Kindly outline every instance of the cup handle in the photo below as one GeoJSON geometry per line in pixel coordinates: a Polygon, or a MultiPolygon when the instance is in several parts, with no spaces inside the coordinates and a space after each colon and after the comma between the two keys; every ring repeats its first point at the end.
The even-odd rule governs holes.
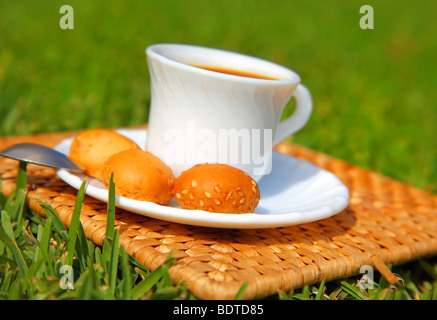
{"type": "Polygon", "coordinates": [[[273,143],[274,147],[288,136],[300,130],[308,121],[312,112],[313,104],[311,94],[307,88],[299,83],[293,95],[296,100],[296,107],[294,113],[290,116],[279,123],[277,127],[273,143]]]}

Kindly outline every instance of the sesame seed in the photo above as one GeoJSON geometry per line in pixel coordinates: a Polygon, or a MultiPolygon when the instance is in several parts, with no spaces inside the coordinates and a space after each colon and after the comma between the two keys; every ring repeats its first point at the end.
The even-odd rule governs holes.
{"type": "Polygon", "coordinates": [[[211,198],[211,194],[208,192],[204,192],[204,194],[209,200],[211,198]]]}
{"type": "Polygon", "coordinates": [[[227,195],[225,200],[228,201],[232,196],[232,192],[230,191],[227,195]]]}
{"type": "Polygon", "coordinates": [[[243,190],[242,189],[241,187],[238,187],[234,190],[239,191],[243,190]]]}
{"type": "Polygon", "coordinates": [[[216,192],[220,193],[221,190],[220,189],[218,186],[215,186],[214,189],[216,192]]]}
{"type": "Polygon", "coordinates": [[[190,195],[189,196],[192,201],[194,199],[194,195],[190,193],[190,195]]]}
{"type": "Polygon", "coordinates": [[[257,191],[255,187],[253,185],[252,190],[255,195],[257,191]]]}
{"type": "Polygon", "coordinates": [[[215,199],[214,200],[214,201],[217,206],[221,204],[219,200],[215,199]]]}
{"type": "Polygon", "coordinates": [[[171,189],[174,185],[174,181],[175,182],[173,179],[169,178],[168,178],[168,185],[171,189]]]}
{"type": "Polygon", "coordinates": [[[180,199],[181,198],[181,194],[180,193],[176,193],[176,198],[180,199]]]}
{"type": "Polygon", "coordinates": [[[191,185],[194,189],[197,185],[197,182],[194,180],[192,180],[191,185]]]}
{"type": "Polygon", "coordinates": [[[188,192],[189,191],[185,189],[180,192],[183,194],[187,194],[188,192]]]}
{"type": "Polygon", "coordinates": [[[257,181],[253,180],[251,181],[254,186],[256,186],[256,182],[257,181]]]}
{"type": "Polygon", "coordinates": [[[243,198],[238,202],[241,204],[243,204],[245,202],[245,198],[243,198]]]}
{"type": "Polygon", "coordinates": [[[203,200],[199,200],[199,203],[200,207],[204,207],[204,201],[203,200]]]}

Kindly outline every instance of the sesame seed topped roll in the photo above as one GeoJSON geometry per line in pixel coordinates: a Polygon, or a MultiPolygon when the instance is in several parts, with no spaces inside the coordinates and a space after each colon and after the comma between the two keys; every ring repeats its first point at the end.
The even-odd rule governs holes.
{"type": "Polygon", "coordinates": [[[183,209],[196,209],[219,213],[253,213],[260,200],[260,192],[257,183],[246,173],[238,169],[228,165],[222,164],[199,164],[181,173],[175,182],[174,191],[175,199],[183,209]]]}

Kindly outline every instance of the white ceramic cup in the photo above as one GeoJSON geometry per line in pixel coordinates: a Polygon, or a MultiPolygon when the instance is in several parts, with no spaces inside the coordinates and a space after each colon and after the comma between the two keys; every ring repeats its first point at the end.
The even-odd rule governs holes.
{"type": "Polygon", "coordinates": [[[223,50],[184,44],[153,44],[146,49],[147,58],[151,81],[151,100],[146,143],[146,149],[162,159],[173,171],[176,177],[183,171],[199,163],[225,163],[243,170],[258,182],[262,176],[270,174],[272,163],[272,148],[288,136],[298,131],[307,123],[312,111],[312,101],[311,94],[300,82],[300,77],[293,71],[275,63],[238,53],[223,50]],[[261,79],[233,75],[203,69],[204,68],[223,68],[271,77],[276,80],[261,79]],[[296,107],[292,115],[281,121],[281,116],[284,108],[293,95],[296,100],[296,107]]]}

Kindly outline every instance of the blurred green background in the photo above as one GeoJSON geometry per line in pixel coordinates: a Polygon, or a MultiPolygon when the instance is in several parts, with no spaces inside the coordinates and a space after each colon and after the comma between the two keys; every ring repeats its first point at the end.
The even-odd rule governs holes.
{"type": "MultiPolygon", "coordinates": [[[[314,100],[314,112],[308,125],[289,140],[437,193],[437,75],[435,65],[437,54],[437,0],[398,1],[388,0],[373,1],[339,0],[145,0],[141,1],[85,0],[0,0],[0,136],[75,130],[96,127],[116,128],[146,124],[150,99],[149,78],[144,51],[149,44],[160,42],[189,43],[227,49],[264,58],[289,67],[301,75],[302,81],[312,92],[314,100]],[[374,30],[362,30],[359,25],[361,5],[372,5],[374,12],[374,30]],[[66,3],[74,8],[74,30],[63,30],[58,26],[62,15],[59,10],[66,3]]],[[[292,102],[286,109],[292,111],[292,102]]]]}

